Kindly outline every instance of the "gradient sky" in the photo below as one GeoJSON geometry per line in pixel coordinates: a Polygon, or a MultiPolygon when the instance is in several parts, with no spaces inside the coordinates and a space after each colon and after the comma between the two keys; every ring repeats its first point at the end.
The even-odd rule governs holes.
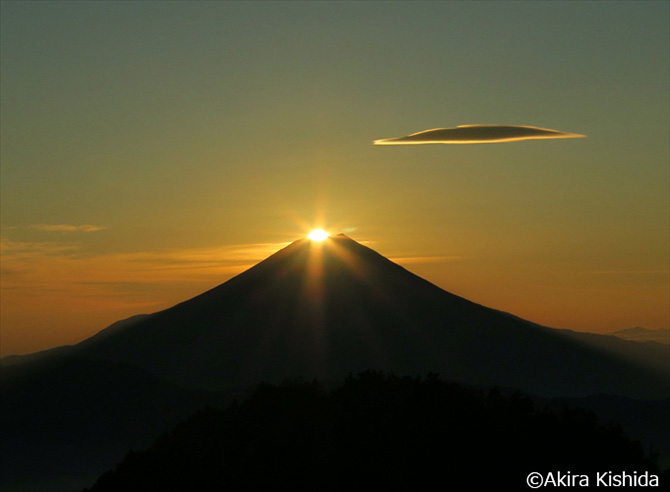
{"type": "Polygon", "coordinates": [[[30,352],[84,339],[122,317],[161,310],[225,281],[316,226],[345,233],[456,295],[553,327],[602,333],[635,326],[669,328],[670,3],[666,2],[197,2],[1,2],[1,110],[2,355],[30,352]],[[374,140],[467,124],[528,125],[587,135],[587,138],[478,145],[373,146],[374,140]]]}

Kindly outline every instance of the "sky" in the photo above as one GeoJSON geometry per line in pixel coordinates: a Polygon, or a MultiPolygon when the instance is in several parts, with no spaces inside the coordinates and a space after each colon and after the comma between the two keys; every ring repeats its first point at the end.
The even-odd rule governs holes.
{"type": "Polygon", "coordinates": [[[0,134],[1,354],[26,353],[83,340],[123,317],[164,309],[220,284],[317,227],[346,234],[450,292],[547,326],[599,333],[640,326],[652,329],[670,328],[670,2],[379,2],[77,2],[1,1],[0,134]],[[426,130],[476,124],[532,126],[587,136],[583,138],[458,145],[372,145],[375,140],[401,137],[426,130]]]}

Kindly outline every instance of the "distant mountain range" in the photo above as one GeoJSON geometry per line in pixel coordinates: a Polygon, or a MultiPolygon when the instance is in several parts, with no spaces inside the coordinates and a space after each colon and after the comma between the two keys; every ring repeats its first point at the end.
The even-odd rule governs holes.
{"type": "Polygon", "coordinates": [[[612,335],[627,340],[642,342],[653,342],[670,345],[670,329],[649,329],[641,327],[634,327],[632,328],[624,329],[609,333],[612,335]]]}
{"type": "Polygon", "coordinates": [[[35,490],[37,478],[43,479],[43,490],[67,490],[92,483],[90,478],[112,466],[129,448],[144,446],[160,432],[201,405],[223,403],[264,381],[274,383],[297,377],[337,382],[350,374],[374,368],[400,375],[440,374],[441,378],[472,385],[512,388],[543,397],[582,397],[607,394],[630,398],[667,398],[670,384],[669,346],[656,343],[640,343],[616,337],[550,329],[471,302],[441,289],[342,234],[317,243],[301,238],[228,282],[166,310],[121,321],[78,344],[2,360],[2,490],[35,490]]]}

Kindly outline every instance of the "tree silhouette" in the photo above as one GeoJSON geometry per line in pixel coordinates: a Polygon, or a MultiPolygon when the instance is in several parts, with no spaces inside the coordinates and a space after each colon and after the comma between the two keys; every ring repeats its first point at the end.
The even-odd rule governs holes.
{"type": "Polygon", "coordinates": [[[442,381],[434,373],[422,378],[399,377],[379,372],[369,371],[347,378],[342,385],[328,392],[318,382],[291,381],[278,386],[263,384],[246,400],[233,403],[224,409],[205,408],[158,439],[148,450],[130,454],[116,469],[102,476],[90,491],[187,489],[207,491],[228,488],[240,490],[286,487],[295,490],[343,490],[368,487],[411,490],[459,485],[468,489],[509,487],[524,488],[526,475],[531,472],[570,471],[574,473],[592,473],[613,470],[643,470],[659,473],[654,463],[645,456],[640,445],[627,438],[617,426],[601,426],[593,413],[573,407],[558,412],[536,408],[531,399],[517,392],[508,396],[497,390],[484,390],[442,381]]]}

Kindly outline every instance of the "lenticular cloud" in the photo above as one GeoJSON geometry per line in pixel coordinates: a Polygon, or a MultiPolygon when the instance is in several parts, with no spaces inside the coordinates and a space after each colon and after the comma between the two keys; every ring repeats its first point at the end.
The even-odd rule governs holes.
{"type": "Polygon", "coordinates": [[[437,143],[452,144],[496,143],[535,139],[583,138],[585,135],[561,132],[554,130],[529,126],[491,125],[462,125],[455,128],[441,128],[426,130],[403,137],[375,140],[374,145],[400,145],[433,144],[437,143]]]}

